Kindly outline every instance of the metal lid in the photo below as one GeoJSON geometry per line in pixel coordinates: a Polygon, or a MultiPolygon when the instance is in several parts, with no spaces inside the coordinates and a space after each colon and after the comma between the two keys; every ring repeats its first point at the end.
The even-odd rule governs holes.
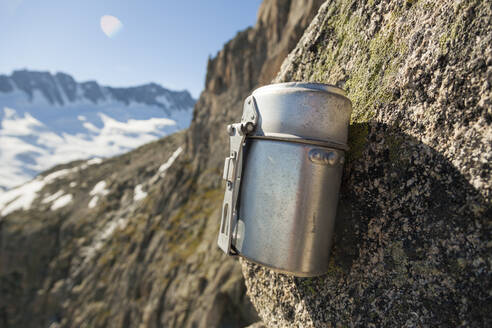
{"type": "Polygon", "coordinates": [[[346,146],[347,141],[348,129],[352,108],[350,100],[345,95],[345,91],[335,86],[318,83],[289,82],[269,85],[258,88],[252,94],[256,103],[259,116],[258,126],[254,135],[270,138],[327,142],[346,146]]]}

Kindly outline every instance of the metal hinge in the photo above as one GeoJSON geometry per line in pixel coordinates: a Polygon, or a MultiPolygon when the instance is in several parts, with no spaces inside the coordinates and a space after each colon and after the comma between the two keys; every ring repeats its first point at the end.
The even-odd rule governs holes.
{"type": "Polygon", "coordinates": [[[233,248],[232,243],[232,236],[237,219],[238,212],[237,205],[237,201],[240,187],[243,159],[243,149],[245,142],[246,136],[255,131],[258,121],[258,112],[255,100],[253,96],[249,96],[244,103],[242,122],[232,124],[227,126],[227,131],[230,137],[230,156],[225,159],[223,178],[226,182],[226,187],[222,210],[221,222],[218,240],[218,245],[226,254],[233,255],[237,255],[237,251],[232,252],[233,248]]]}

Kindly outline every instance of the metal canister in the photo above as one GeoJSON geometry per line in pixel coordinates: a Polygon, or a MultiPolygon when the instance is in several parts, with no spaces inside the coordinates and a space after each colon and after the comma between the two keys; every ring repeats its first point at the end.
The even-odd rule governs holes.
{"type": "Polygon", "coordinates": [[[256,90],[245,100],[242,121],[228,126],[231,146],[231,152],[225,163],[224,178],[227,182],[218,244],[227,254],[240,256],[278,271],[299,276],[315,276],[327,273],[342,172],[347,146],[348,127],[352,108],[349,100],[342,89],[329,85],[313,83],[282,83],[265,86],[256,90]]]}

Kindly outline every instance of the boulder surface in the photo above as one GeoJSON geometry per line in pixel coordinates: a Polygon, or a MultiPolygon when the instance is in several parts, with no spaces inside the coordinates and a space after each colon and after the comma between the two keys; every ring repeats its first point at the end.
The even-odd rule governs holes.
{"type": "Polygon", "coordinates": [[[491,201],[492,117],[491,96],[492,74],[492,9],[489,1],[385,1],[335,0],[326,2],[282,67],[276,81],[306,81],[328,83],[343,87],[354,105],[348,139],[350,147],[342,185],[329,273],[315,278],[298,278],[278,273],[246,261],[242,262],[249,296],[263,321],[268,327],[343,327],[347,326],[380,327],[468,326],[485,327],[492,325],[491,232],[491,201]]]}

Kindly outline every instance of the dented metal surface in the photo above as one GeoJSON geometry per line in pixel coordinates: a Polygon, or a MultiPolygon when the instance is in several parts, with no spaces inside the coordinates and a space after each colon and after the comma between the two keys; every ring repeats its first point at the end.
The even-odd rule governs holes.
{"type": "Polygon", "coordinates": [[[344,159],[351,108],[351,103],[343,94],[343,90],[328,85],[309,83],[285,83],[271,85],[257,89],[246,101],[242,121],[229,127],[231,146],[231,156],[226,159],[224,178],[227,182],[218,246],[228,254],[241,256],[279,271],[300,276],[313,276],[322,274],[327,271],[344,159]]]}

